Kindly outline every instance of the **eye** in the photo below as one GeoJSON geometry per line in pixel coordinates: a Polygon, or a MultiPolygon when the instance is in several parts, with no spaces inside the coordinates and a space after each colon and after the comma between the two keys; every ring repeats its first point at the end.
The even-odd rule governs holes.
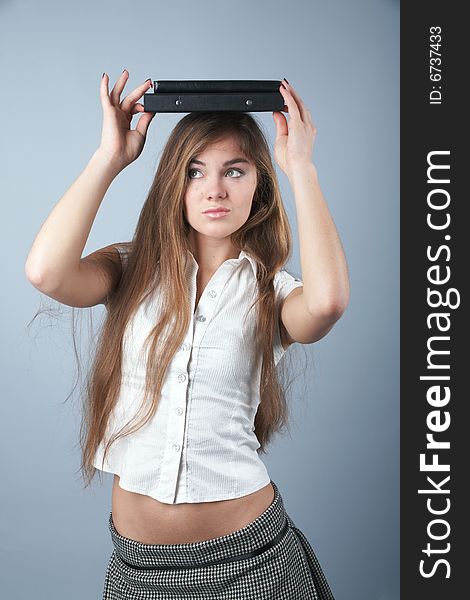
{"type": "Polygon", "coordinates": [[[239,176],[243,175],[243,171],[239,169],[235,168],[232,168],[227,171],[227,172],[234,171],[232,172],[239,173],[239,176]]]}
{"type": "MultiPolygon", "coordinates": [[[[240,174],[237,176],[242,176],[244,173],[245,172],[240,169],[236,168],[230,168],[226,173],[232,172],[240,174]]],[[[188,170],[188,176],[190,179],[194,179],[196,177],[192,177],[191,174],[193,172],[202,172],[198,169],[193,168],[188,170]]],[[[237,178],[239,177],[234,177],[237,178]]]]}

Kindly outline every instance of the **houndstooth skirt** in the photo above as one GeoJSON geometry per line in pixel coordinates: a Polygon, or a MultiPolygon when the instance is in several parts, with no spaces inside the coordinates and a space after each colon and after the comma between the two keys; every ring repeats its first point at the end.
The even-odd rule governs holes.
{"type": "Polygon", "coordinates": [[[107,567],[104,585],[103,600],[161,600],[165,599],[182,600],[335,600],[314,552],[305,535],[297,528],[285,509],[283,500],[275,483],[271,480],[275,494],[273,502],[263,513],[245,527],[223,536],[199,542],[172,544],[145,544],[120,535],[114,527],[111,511],[109,518],[109,527],[114,548],[107,567]]]}

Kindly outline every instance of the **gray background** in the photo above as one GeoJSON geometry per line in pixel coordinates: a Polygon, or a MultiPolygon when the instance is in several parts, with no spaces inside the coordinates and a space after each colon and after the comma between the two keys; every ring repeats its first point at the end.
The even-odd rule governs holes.
{"type": "MultiPolygon", "coordinates": [[[[125,2],[121,0],[73,3],[0,0],[1,104],[2,111],[1,164],[3,233],[1,315],[2,414],[0,436],[1,483],[0,532],[0,573],[2,596],[11,600],[36,598],[80,600],[101,598],[104,573],[112,548],[107,522],[111,504],[111,474],[101,486],[97,476],[91,489],[83,490],[79,474],[78,430],[80,403],[65,399],[75,383],[76,369],[70,334],[71,309],[49,300],[30,285],[24,274],[24,264],[35,235],[50,211],[85,166],[100,141],[102,116],[99,94],[100,75],[106,70],[113,84],[124,67],[131,73],[124,95],[146,79],[289,79],[309,108],[318,131],[313,156],[324,193],[343,242],[350,270],[351,296],[349,308],[327,337],[313,345],[292,348],[294,367],[309,357],[308,375],[295,381],[290,436],[278,436],[264,460],[285,501],[287,510],[312,543],[337,600],[393,600],[399,595],[399,3],[391,0],[277,1],[125,2]],[[53,307],[26,330],[37,308],[53,307]]],[[[98,213],[84,253],[110,243],[130,239],[166,138],[180,115],[157,115],[152,122],[143,155],[114,180],[98,213]]],[[[287,178],[277,169],[295,237],[291,269],[300,272],[294,200],[287,178]]],[[[81,360],[86,360],[88,314],[91,310],[96,327],[104,307],[82,310],[81,360]]],[[[275,127],[271,113],[256,113],[274,143],[275,127]]]]}

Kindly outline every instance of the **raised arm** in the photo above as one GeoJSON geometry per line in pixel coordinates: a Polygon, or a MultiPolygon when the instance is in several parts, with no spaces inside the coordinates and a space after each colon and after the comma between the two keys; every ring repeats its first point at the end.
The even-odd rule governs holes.
{"type": "Polygon", "coordinates": [[[287,343],[295,341],[302,343],[311,343],[326,335],[344,312],[349,302],[349,279],[346,259],[339,236],[319,184],[316,168],[311,158],[316,131],[309,111],[293,88],[286,81],[285,88],[281,86],[280,90],[284,98],[290,117],[289,124],[282,113],[274,113],[277,130],[275,152],[278,163],[288,177],[294,192],[299,234],[300,257],[303,286],[292,291],[284,301],[281,310],[282,339],[287,343]]]}
{"type": "Polygon", "coordinates": [[[129,75],[126,69],[108,94],[108,78],[105,73],[101,82],[100,95],[103,112],[103,126],[101,143],[82,172],[54,207],[37,234],[26,260],[25,273],[29,281],[41,292],[65,304],[78,307],[91,306],[103,301],[113,286],[117,283],[119,275],[119,254],[110,246],[101,249],[84,258],[81,257],[100,205],[110,185],[119,172],[139,156],[144,146],[147,128],[155,113],[144,113],[140,118],[135,130],[130,129],[131,116],[143,111],[143,105],[136,102],[149,87],[150,79],[139,86],[121,102],[120,96],[129,75]]]}

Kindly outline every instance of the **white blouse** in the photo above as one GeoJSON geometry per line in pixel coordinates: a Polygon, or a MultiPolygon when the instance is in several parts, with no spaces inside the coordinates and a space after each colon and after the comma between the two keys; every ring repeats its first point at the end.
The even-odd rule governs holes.
{"type": "MultiPolygon", "coordinates": [[[[192,266],[188,283],[192,308],[190,325],[182,344],[170,364],[156,412],[152,419],[135,433],[122,437],[112,444],[106,462],[101,464],[104,448],[103,439],[93,461],[95,468],[120,475],[120,486],[124,489],[149,496],[168,504],[204,502],[236,498],[252,493],[270,483],[270,476],[257,451],[260,446],[254,430],[254,421],[260,400],[259,389],[262,356],[256,356],[252,345],[255,323],[254,308],[245,315],[257,292],[255,260],[242,250],[238,258],[225,260],[212,276],[201,296],[195,311],[197,263],[191,252],[192,266]]],[[[108,423],[107,436],[123,425],[136,413],[145,379],[145,362],[140,354],[144,340],[154,324],[159,290],[144,301],[124,333],[121,389],[117,403],[108,423]]],[[[274,277],[276,301],[281,302],[295,288],[304,284],[282,268],[274,277]]],[[[274,346],[275,365],[284,353],[277,325],[274,346]]],[[[126,262],[125,248],[119,247],[124,266],[126,262]]]]}

